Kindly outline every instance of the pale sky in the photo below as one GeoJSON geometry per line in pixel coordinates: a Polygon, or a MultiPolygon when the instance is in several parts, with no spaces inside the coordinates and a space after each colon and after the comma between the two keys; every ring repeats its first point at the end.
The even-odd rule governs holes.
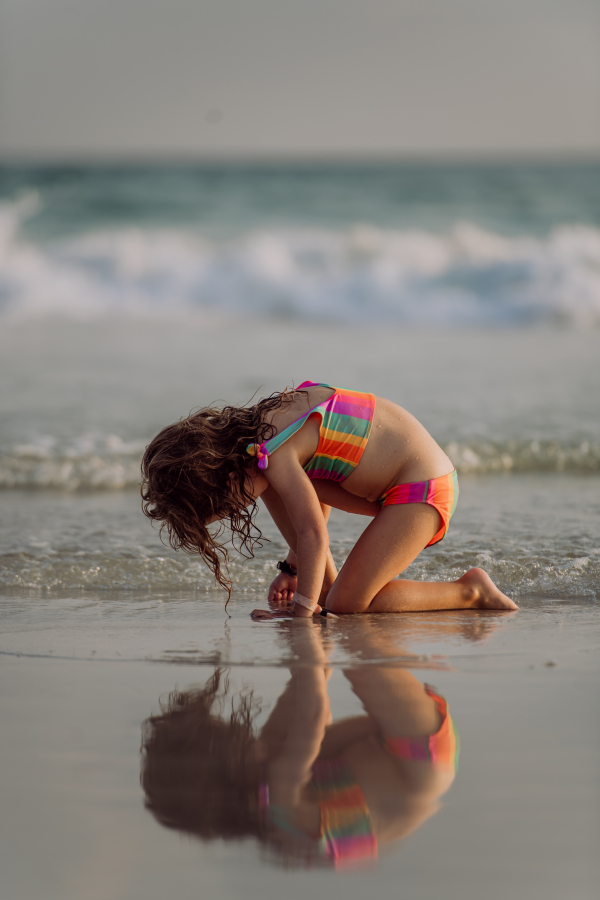
{"type": "Polygon", "coordinates": [[[600,0],[0,0],[0,158],[176,158],[435,155],[600,154],[600,0]]]}

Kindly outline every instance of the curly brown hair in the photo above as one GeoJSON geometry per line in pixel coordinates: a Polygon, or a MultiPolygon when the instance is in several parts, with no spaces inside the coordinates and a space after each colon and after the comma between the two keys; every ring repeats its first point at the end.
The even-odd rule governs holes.
{"type": "Polygon", "coordinates": [[[149,717],[143,724],[141,752],[142,762],[140,779],[145,795],[145,806],[162,825],[194,835],[204,840],[223,838],[239,839],[259,835],[260,826],[257,795],[258,787],[258,769],[251,764],[255,740],[253,724],[262,707],[248,689],[227,701],[229,685],[228,671],[217,668],[203,688],[173,691],[160,705],[160,713],[149,717]]]}
{"type": "Polygon", "coordinates": [[[225,545],[229,540],[246,559],[254,557],[254,546],[261,545],[262,533],[254,521],[258,507],[246,486],[246,475],[256,460],[247,454],[247,446],[252,443],[261,443],[271,438],[277,431],[273,425],[265,421],[266,414],[292,402],[297,394],[306,392],[287,388],[282,392],[276,392],[252,406],[239,407],[229,406],[204,408],[163,429],[146,448],[142,462],[142,510],[147,517],[161,523],[160,533],[166,528],[170,545],[175,549],[200,554],[220,585],[231,595],[231,582],[227,568],[228,554],[225,545]],[[225,532],[224,521],[228,523],[231,534],[224,542],[220,540],[225,532]],[[220,520],[220,525],[212,533],[207,526],[215,519],[220,520]],[[236,491],[232,490],[232,480],[236,485],[236,491]]]}
{"type": "MultiPolygon", "coordinates": [[[[207,842],[219,839],[240,841],[255,838],[269,860],[286,868],[331,865],[330,859],[323,856],[320,843],[294,832],[290,833],[268,824],[259,802],[259,787],[265,776],[264,748],[257,747],[256,721],[264,706],[249,686],[231,696],[229,692],[229,670],[217,667],[204,686],[172,691],[160,704],[160,711],[142,722],[140,783],[143,789],[145,807],[161,825],[207,842]]],[[[290,682],[277,704],[296,698],[295,688],[290,682]]]]}

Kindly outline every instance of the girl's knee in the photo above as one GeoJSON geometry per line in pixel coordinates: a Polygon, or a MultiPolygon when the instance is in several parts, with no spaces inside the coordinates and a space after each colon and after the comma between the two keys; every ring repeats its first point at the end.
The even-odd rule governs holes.
{"type": "Polygon", "coordinates": [[[335,584],[327,596],[326,608],[334,613],[363,613],[367,611],[370,605],[372,598],[361,597],[351,591],[341,590],[335,590],[335,584]]]}

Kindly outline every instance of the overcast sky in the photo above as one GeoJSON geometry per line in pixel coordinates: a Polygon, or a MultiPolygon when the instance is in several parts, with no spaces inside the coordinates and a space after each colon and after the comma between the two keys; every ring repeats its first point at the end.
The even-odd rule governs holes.
{"type": "Polygon", "coordinates": [[[600,153],[600,0],[0,0],[0,157],[82,157],[357,156],[416,154],[471,155],[600,153]]]}

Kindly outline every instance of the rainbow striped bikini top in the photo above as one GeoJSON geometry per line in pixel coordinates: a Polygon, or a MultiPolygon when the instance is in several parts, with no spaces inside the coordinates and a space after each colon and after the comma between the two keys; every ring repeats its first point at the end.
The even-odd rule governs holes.
{"type": "Polygon", "coordinates": [[[258,457],[258,468],[265,469],[268,465],[268,457],[297,432],[312,415],[319,415],[321,419],[318,447],[315,454],[304,468],[310,479],[329,479],[342,482],[351,474],[359,463],[369,438],[375,405],[375,397],[371,394],[334,388],[329,385],[307,381],[300,384],[298,391],[315,385],[330,388],[335,391],[328,399],[308,411],[271,439],[261,444],[250,444],[247,449],[248,454],[258,457]]]}

